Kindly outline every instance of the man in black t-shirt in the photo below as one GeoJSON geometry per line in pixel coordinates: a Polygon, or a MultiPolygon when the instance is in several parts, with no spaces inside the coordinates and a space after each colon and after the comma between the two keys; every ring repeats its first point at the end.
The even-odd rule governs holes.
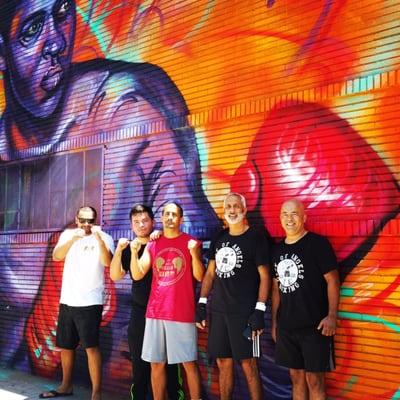
{"type": "Polygon", "coordinates": [[[221,399],[231,399],[234,387],[233,360],[240,361],[247,383],[251,400],[262,400],[262,391],[254,350],[264,327],[264,313],[266,308],[265,303],[268,297],[270,285],[270,278],[268,266],[268,242],[264,236],[248,225],[245,219],[246,211],[246,202],[244,197],[237,193],[230,193],[224,199],[224,216],[229,228],[219,233],[211,243],[208,268],[202,283],[200,297],[196,312],[196,321],[199,328],[204,329],[206,322],[206,309],[207,297],[212,289],[210,325],[208,343],[208,353],[217,360],[219,371],[219,385],[221,399]],[[246,330],[250,331],[246,339],[245,334],[246,330]]]}
{"type": "Polygon", "coordinates": [[[272,291],[272,336],[276,344],[276,363],[289,368],[293,387],[293,400],[316,399],[325,399],[325,372],[334,369],[333,350],[333,337],[335,333],[339,298],[339,277],[336,258],[329,241],[324,237],[306,230],[304,225],[306,220],[306,216],[303,204],[295,198],[282,204],[280,216],[281,224],[286,234],[286,238],[276,245],[272,254],[272,261],[274,272],[272,291]]]}
{"type": "MultiPolygon", "coordinates": [[[[129,273],[132,280],[132,303],[131,316],[128,328],[128,340],[132,363],[133,374],[131,390],[131,400],[146,400],[152,398],[150,376],[151,369],[150,364],[141,358],[143,340],[145,325],[145,315],[151,287],[152,275],[150,270],[144,278],[138,281],[133,279],[130,269],[131,253],[128,239],[120,238],[110,268],[110,276],[113,281],[118,281],[124,277],[126,273],[129,273]]],[[[131,222],[131,227],[136,237],[141,242],[141,247],[138,253],[139,258],[141,256],[149,240],[154,227],[154,216],[150,207],[141,204],[137,204],[131,209],[129,217],[131,222]]],[[[167,366],[167,388],[169,400],[183,400],[185,397],[180,376],[179,364],[172,364],[167,366]]]]}

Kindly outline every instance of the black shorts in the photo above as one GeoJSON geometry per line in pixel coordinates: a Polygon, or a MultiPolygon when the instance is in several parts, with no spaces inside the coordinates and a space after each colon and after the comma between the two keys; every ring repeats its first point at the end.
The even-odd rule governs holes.
{"type": "Polygon", "coordinates": [[[324,336],[315,328],[311,328],[295,330],[286,330],[278,327],[277,334],[277,339],[275,353],[275,359],[276,363],[282,366],[294,369],[303,369],[308,372],[327,372],[335,369],[334,358],[334,342],[332,336],[324,336]]]}
{"type": "Polygon", "coordinates": [[[102,315],[103,305],[94,305],[83,307],[72,307],[64,304],[60,304],[59,309],[58,323],[57,327],[56,342],[58,348],[74,350],[80,342],[83,348],[97,347],[99,344],[99,331],[102,315]]]}
{"type": "Polygon", "coordinates": [[[227,315],[218,313],[211,313],[210,316],[208,343],[208,354],[214,358],[231,358],[238,360],[253,358],[253,347],[252,342],[248,340],[244,337],[243,332],[247,326],[248,317],[227,315]]]}

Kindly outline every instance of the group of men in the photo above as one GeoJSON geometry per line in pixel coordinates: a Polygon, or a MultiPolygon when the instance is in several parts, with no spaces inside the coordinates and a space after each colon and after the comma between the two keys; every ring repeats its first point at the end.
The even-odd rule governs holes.
{"type": "Polygon", "coordinates": [[[54,260],[65,260],[57,337],[57,344],[61,349],[63,380],[57,390],[41,393],[41,399],[72,395],[72,371],[75,349],[79,342],[87,351],[89,371],[92,382],[92,400],[100,399],[101,361],[98,345],[101,318],[104,266],[110,265],[110,275],[113,281],[121,280],[128,272],[132,280],[132,305],[128,336],[133,372],[131,399],[185,399],[179,366],[184,368],[190,399],[201,399],[201,380],[197,362],[197,328],[204,329],[208,324],[208,355],[216,361],[219,372],[220,399],[232,399],[234,387],[234,361],[239,362],[248,386],[249,398],[259,400],[263,397],[257,362],[260,352],[260,338],[265,326],[266,303],[272,291],[272,318],[271,333],[276,345],[276,362],[289,369],[293,387],[293,400],[325,399],[324,373],[333,369],[333,337],[335,333],[339,298],[339,281],[336,258],[327,239],[305,229],[306,215],[303,203],[295,199],[284,202],[281,209],[280,220],[286,235],[282,241],[270,248],[266,235],[249,225],[246,219],[246,201],[243,195],[231,192],[224,199],[224,216],[227,226],[212,239],[208,256],[207,270],[203,265],[201,242],[180,230],[184,215],[182,207],[175,201],[164,204],[161,218],[163,228],[161,232],[154,231],[154,216],[151,208],[141,204],[135,205],[130,212],[130,220],[135,239],[120,238],[114,253],[112,238],[95,225],[96,211],[90,207],[79,208],[76,218],[77,228],[62,233],[53,253],[54,260]],[[196,305],[195,282],[201,282],[200,296],[196,305]]]}

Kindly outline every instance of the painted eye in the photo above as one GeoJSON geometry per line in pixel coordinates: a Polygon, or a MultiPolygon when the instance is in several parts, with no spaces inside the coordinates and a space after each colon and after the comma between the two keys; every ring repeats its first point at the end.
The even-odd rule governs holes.
{"type": "Polygon", "coordinates": [[[40,33],[43,27],[43,21],[40,17],[31,21],[23,27],[22,31],[21,32],[19,40],[23,45],[27,45],[37,37],[40,33]]]}
{"type": "Polygon", "coordinates": [[[56,12],[56,18],[60,21],[64,20],[67,16],[71,8],[70,1],[68,0],[62,2],[56,12]]]}

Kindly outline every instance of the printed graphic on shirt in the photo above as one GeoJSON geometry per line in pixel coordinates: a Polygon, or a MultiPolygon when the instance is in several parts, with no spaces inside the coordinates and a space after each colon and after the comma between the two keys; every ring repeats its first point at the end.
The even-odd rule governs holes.
{"type": "Polygon", "coordinates": [[[221,248],[217,250],[215,259],[216,263],[216,273],[218,277],[223,278],[229,278],[235,275],[235,269],[242,267],[243,260],[243,256],[242,251],[238,245],[234,244],[231,246],[229,241],[222,243],[221,248]]]}
{"type": "Polygon", "coordinates": [[[278,264],[275,263],[275,269],[276,269],[279,281],[279,288],[282,293],[290,293],[295,291],[299,286],[299,281],[304,279],[304,267],[302,262],[300,258],[295,254],[286,254],[280,256],[280,260],[278,264]]]}
{"type": "Polygon", "coordinates": [[[168,286],[174,284],[181,279],[184,274],[186,267],[184,254],[178,249],[174,248],[167,248],[160,251],[157,255],[155,262],[155,269],[159,285],[164,286],[168,286]]]}

